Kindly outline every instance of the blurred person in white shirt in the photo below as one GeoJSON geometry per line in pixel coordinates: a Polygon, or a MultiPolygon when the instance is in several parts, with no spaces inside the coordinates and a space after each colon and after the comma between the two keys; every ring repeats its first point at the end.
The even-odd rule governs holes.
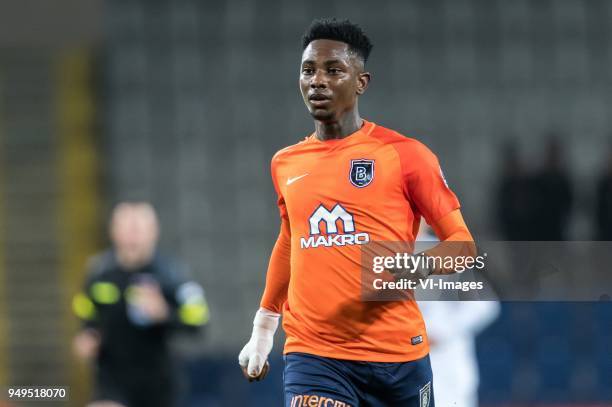
{"type": "MultiPolygon", "coordinates": [[[[475,346],[476,337],[480,333],[496,319],[500,310],[499,301],[483,300],[464,301],[456,300],[425,301],[421,300],[418,305],[425,321],[430,345],[430,356],[433,374],[433,381],[434,397],[437,405],[445,407],[478,407],[479,372],[475,346]]],[[[422,224],[417,240],[424,242],[432,241],[432,247],[438,240],[428,225],[422,224]]]]}

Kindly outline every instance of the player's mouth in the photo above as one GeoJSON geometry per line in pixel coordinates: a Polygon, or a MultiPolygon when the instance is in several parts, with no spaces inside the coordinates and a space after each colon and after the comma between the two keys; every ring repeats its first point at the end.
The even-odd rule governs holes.
{"type": "Polygon", "coordinates": [[[330,97],[324,94],[318,93],[313,93],[315,94],[311,94],[308,98],[309,101],[312,106],[319,106],[324,105],[330,102],[330,97]]]}

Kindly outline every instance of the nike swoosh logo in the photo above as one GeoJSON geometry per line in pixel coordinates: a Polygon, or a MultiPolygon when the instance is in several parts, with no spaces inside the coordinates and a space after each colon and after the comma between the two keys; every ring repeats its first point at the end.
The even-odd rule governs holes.
{"type": "Polygon", "coordinates": [[[289,185],[302,178],[310,174],[307,173],[305,174],[303,174],[303,175],[287,179],[286,185],[289,185]]]}

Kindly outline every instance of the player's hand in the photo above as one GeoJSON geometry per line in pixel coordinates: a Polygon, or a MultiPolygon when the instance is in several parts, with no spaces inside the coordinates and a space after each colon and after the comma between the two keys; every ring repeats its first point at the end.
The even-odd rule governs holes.
{"type": "Polygon", "coordinates": [[[97,331],[90,329],[85,329],[77,334],[73,342],[73,349],[75,354],[80,358],[87,360],[93,359],[97,354],[99,349],[100,343],[100,337],[97,331]]]}
{"type": "Polygon", "coordinates": [[[249,382],[258,381],[260,381],[264,379],[267,374],[269,370],[270,366],[268,361],[267,360],[264,364],[262,369],[260,373],[254,376],[250,375],[247,370],[247,368],[241,367],[243,375],[249,382]]]}
{"type": "Polygon", "coordinates": [[[268,357],[272,349],[274,334],[278,326],[280,315],[262,308],[256,312],[256,315],[253,324],[253,331],[250,340],[243,348],[238,357],[241,368],[245,377],[250,381],[258,381],[263,379],[267,373],[269,369],[268,357]]]}
{"type": "Polygon", "coordinates": [[[131,295],[133,295],[132,300],[133,304],[140,309],[140,310],[146,317],[149,320],[156,323],[163,322],[167,320],[169,316],[169,307],[160,289],[159,285],[152,283],[147,283],[145,284],[139,284],[132,287],[131,295]]]}

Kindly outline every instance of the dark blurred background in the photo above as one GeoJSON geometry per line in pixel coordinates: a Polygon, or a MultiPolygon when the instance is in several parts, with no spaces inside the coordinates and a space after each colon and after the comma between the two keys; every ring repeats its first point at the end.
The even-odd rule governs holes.
{"type": "MultiPolygon", "coordinates": [[[[162,249],[186,259],[206,290],[212,315],[207,335],[196,344],[183,345],[184,375],[192,384],[184,405],[230,406],[245,405],[281,405],[281,361],[276,357],[271,376],[264,383],[244,384],[235,359],[248,336],[263,286],[267,261],[279,224],[268,164],[274,152],[303,138],[314,129],[297,89],[302,33],[315,16],[348,17],[362,26],[375,43],[369,67],[374,79],[360,106],[363,117],[425,142],[438,154],[449,183],[462,201],[464,215],[477,240],[612,240],[612,3],[605,0],[568,0],[308,1],[87,0],[0,1],[0,8],[0,384],[70,384],[74,406],[83,405],[88,393],[87,369],[70,355],[70,340],[78,325],[70,310],[70,299],[82,283],[86,258],[106,245],[106,221],[113,203],[127,199],[150,200],[159,211],[162,227],[162,249]]],[[[500,319],[479,338],[482,405],[612,404],[612,307],[607,303],[504,303],[500,319]]]]}

